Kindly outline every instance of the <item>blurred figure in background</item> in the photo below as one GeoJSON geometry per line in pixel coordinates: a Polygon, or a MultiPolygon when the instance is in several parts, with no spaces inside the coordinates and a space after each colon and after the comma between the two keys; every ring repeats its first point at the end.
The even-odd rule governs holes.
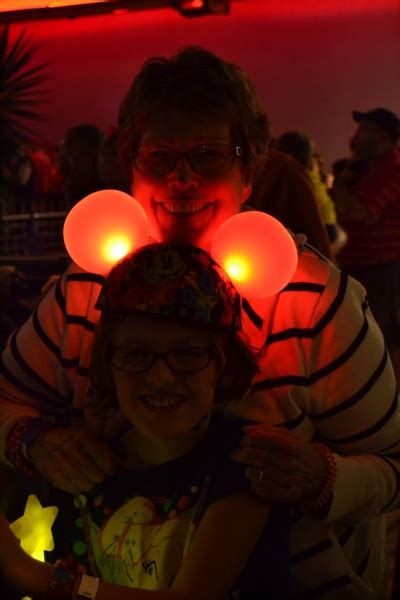
{"type": "Polygon", "coordinates": [[[323,224],[324,224],[329,239],[332,255],[335,256],[347,242],[347,236],[345,231],[338,223],[334,204],[328,192],[326,184],[326,178],[323,168],[322,159],[320,155],[315,152],[315,145],[311,138],[305,133],[301,131],[287,131],[278,138],[276,142],[276,147],[283,152],[293,157],[307,172],[312,184],[315,193],[323,224]]]}
{"type": "Polygon", "coordinates": [[[291,157],[271,146],[268,151],[267,159],[262,171],[254,183],[253,190],[247,202],[252,208],[265,212],[275,217],[291,231],[305,234],[309,243],[326,257],[333,258],[327,234],[323,224],[314,189],[309,178],[302,167],[291,157]]]}
{"type": "Polygon", "coordinates": [[[341,172],[343,171],[347,164],[349,160],[349,158],[348,157],[344,157],[336,160],[332,163],[331,167],[331,171],[329,175],[328,176],[328,187],[330,190],[333,186],[333,185],[335,178],[340,176],[341,172]]]}
{"type": "Polygon", "coordinates": [[[98,159],[103,140],[103,134],[96,126],[89,124],[81,124],[68,129],[60,145],[59,158],[60,170],[65,179],[65,209],[68,210],[75,204],[90,193],[97,191],[102,188],[99,177],[98,159]]]}
{"type": "Polygon", "coordinates": [[[4,214],[30,213],[32,211],[34,167],[27,144],[21,144],[13,150],[10,150],[9,154],[3,161],[1,178],[4,185],[4,195],[2,199],[3,209],[4,214]]]}
{"type": "Polygon", "coordinates": [[[14,329],[28,318],[31,312],[29,302],[33,295],[33,293],[26,276],[11,265],[0,265],[0,345],[1,351],[5,348],[8,337],[14,329]]]}
{"type": "Polygon", "coordinates": [[[338,257],[341,267],[361,282],[367,290],[369,302],[374,315],[383,332],[395,370],[398,387],[400,383],[400,150],[397,145],[400,135],[400,119],[396,114],[386,108],[378,108],[365,112],[353,112],[353,118],[358,125],[354,134],[350,141],[351,156],[334,181],[332,192],[337,211],[348,232],[349,242],[338,257]]]}
{"type": "Polygon", "coordinates": [[[128,173],[119,157],[117,147],[117,131],[113,131],[105,137],[99,151],[98,160],[98,169],[101,186],[105,189],[115,189],[123,191],[130,194],[130,174],[128,173]]]}

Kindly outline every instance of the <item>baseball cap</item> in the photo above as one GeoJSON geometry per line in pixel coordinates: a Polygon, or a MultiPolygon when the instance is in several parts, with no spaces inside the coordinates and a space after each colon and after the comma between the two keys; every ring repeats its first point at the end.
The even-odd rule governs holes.
{"type": "Polygon", "coordinates": [[[394,141],[397,141],[400,136],[400,119],[394,112],[384,108],[376,108],[366,112],[354,111],[352,113],[353,120],[357,122],[366,121],[370,121],[375,123],[383,130],[387,132],[394,141]]]}

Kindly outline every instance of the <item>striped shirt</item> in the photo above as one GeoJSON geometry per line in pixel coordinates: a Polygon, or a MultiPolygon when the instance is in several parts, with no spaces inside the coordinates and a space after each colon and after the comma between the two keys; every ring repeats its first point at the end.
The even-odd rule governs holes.
{"type": "MultiPolygon", "coordinates": [[[[363,287],[306,246],[300,253],[298,268],[292,280],[281,293],[265,300],[249,301],[243,298],[243,338],[259,356],[259,369],[251,394],[231,407],[238,416],[283,425],[304,440],[317,440],[329,446],[336,455],[338,473],[331,509],[326,518],[321,520],[309,518],[298,508],[293,509],[291,543],[294,597],[300,599],[332,599],[381,598],[379,589],[384,573],[383,512],[398,508],[400,440],[400,422],[395,382],[381,333],[371,315],[363,287]]],[[[3,356],[2,395],[0,402],[1,451],[3,456],[6,436],[18,418],[43,413],[78,419],[85,414],[85,400],[88,389],[88,369],[99,312],[93,309],[103,281],[101,277],[82,272],[76,265],[72,265],[49,293],[27,323],[11,336],[3,356]]],[[[106,426],[90,417],[90,426],[106,437],[116,434],[109,419],[106,426]]]]}

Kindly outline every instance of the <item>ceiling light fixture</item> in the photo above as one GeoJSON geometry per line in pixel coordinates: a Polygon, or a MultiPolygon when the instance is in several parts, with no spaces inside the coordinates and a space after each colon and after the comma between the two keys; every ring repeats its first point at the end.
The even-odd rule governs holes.
{"type": "Polygon", "coordinates": [[[193,17],[212,14],[221,15],[227,15],[230,11],[230,0],[173,0],[172,5],[179,13],[186,17],[193,17]]]}

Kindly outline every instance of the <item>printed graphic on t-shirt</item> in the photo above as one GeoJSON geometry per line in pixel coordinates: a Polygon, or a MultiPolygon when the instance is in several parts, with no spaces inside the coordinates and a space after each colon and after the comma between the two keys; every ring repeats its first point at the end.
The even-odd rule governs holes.
{"type": "Polygon", "coordinates": [[[186,541],[190,527],[190,516],[172,515],[165,520],[161,521],[153,503],[146,497],[137,497],[128,501],[106,520],[100,531],[96,528],[91,531],[91,536],[97,564],[104,580],[132,587],[153,590],[170,588],[181,566],[186,541]]]}
{"type": "Polygon", "coordinates": [[[114,510],[106,506],[104,496],[100,495],[90,498],[81,495],[75,498],[74,506],[80,510],[82,527],[81,531],[85,538],[84,545],[90,561],[95,568],[96,574],[103,580],[125,586],[151,590],[166,590],[171,587],[180,567],[194,529],[192,522],[199,488],[192,486],[191,498],[183,496],[176,503],[167,498],[152,498],[136,496],[127,500],[114,510]]]}

